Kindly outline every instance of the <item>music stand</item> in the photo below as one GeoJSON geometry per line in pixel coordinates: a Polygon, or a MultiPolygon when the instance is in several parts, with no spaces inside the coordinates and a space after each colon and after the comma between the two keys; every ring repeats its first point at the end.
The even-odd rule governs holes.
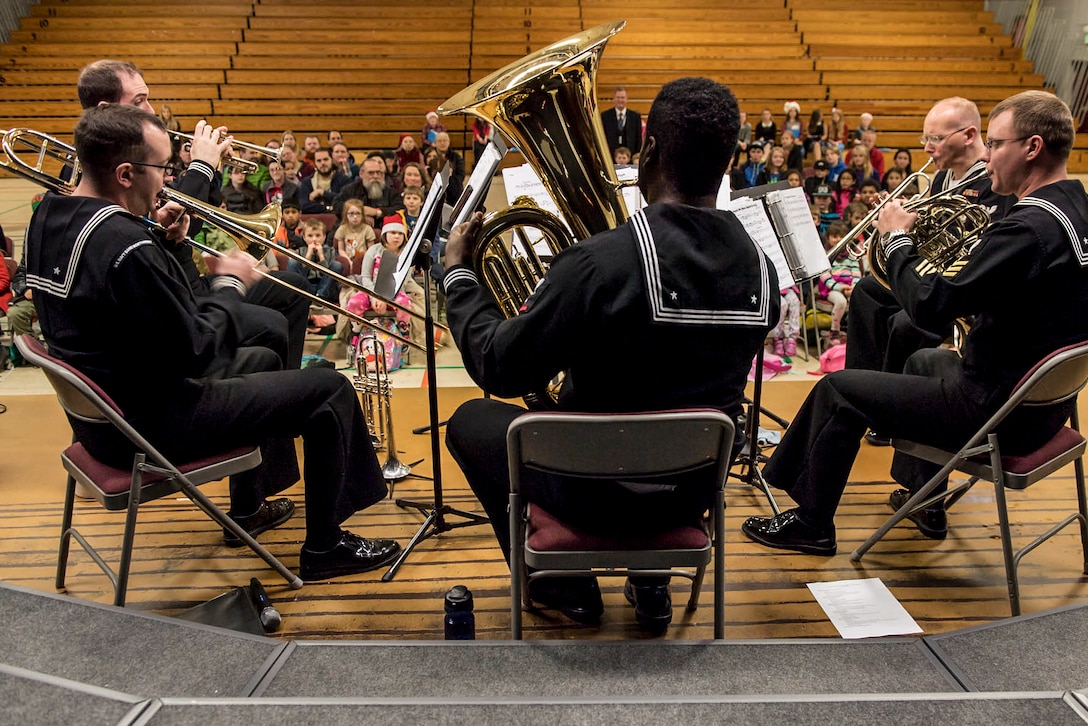
{"type": "MultiPolygon", "coordinates": [[[[432,240],[438,239],[441,220],[436,211],[442,207],[438,202],[424,205],[403,256],[411,263],[406,267],[419,266],[424,273],[426,356],[431,447],[432,459],[433,500],[429,502],[406,499],[394,499],[398,507],[416,510],[425,514],[424,520],[415,534],[382,577],[383,582],[391,581],[401,566],[418,544],[427,539],[453,529],[490,523],[486,516],[457,509],[444,503],[442,486],[440,424],[438,411],[436,355],[434,341],[434,320],[430,293],[432,240]],[[447,516],[460,517],[463,521],[449,522],[447,516]]],[[[468,185],[459,202],[459,208],[467,203],[466,197],[475,191],[468,185]]],[[[426,202],[431,202],[437,193],[444,198],[444,190],[436,192],[433,187],[426,202]]],[[[486,196],[486,186],[481,193],[486,196]]]]}
{"type": "MultiPolygon", "coordinates": [[[[785,181],[774,184],[743,190],[736,193],[732,208],[749,233],[774,264],[779,278],[787,278],[798,284],[814,278],[831,268],[801,189],[790,188],[785,181]]],[[[746,423],[746,442],[737,461],[747,468],[742,475],[730,474],[764,493],[775,516],[781,511],[758,464],[766,461],[759,441],[759,414],[764,413],[784,428],[788,427],[788,421],[763,408],[761,403],[765,347],[762,343],[757,350],[754,366],[753,395],[750,401],[746,423]]]]}

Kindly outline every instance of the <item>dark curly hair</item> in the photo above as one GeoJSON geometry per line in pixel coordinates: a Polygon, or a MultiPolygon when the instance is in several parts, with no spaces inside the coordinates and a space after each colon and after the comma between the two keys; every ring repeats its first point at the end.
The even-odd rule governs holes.
{"type": "Polygon", "coordinates": [[[728,87],[706,78],[688,76],[663,85],[652,105],[646,121],[646,138],[653,137],[658,147],[659,162],[671,185],[684,195],[697,196],[716,193],[733,154],[740,125],[738,101],[728,87]]]}

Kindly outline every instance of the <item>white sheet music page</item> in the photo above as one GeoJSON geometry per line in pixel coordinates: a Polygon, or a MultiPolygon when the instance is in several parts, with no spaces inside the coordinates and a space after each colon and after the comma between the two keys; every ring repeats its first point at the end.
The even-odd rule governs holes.
{"type": "Polygon", "coordinates": [[[769,192],[765,198],[777,231],[782,238],[786,232],[793,232],[792,250],[798,257],[800,268],[795,276],[798,281],[813,278],[830,269],[830,264],[820,238],[819,233],[812,219],[812,214],[802,188],[797,187],[783,190],[769,192]]]}
{"type": "Polygon", "coordinates": [[[741,196],[732,200],[729,208],[736,216],[750,236],[760,247],[771,261],[777,273],[780,289],[790,287],[794,281],[792,273],[783,252],[776,233],[761,202],[750,197],[741,196]]]}
{"type": "Polygon", "coordinates": [[[854,639],[918,633],[924,632],[879,578],[862,579],[814,583],[808,583],[808,587],[843,639],[854,639]]]}

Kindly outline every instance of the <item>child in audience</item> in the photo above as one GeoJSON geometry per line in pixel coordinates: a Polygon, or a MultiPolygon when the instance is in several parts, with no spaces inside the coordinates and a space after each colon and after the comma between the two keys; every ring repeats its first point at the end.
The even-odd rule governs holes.
{"type": "Polygon", "coordinates": [[[826,235],[829,225],[834,222],[840,220],[840,216],[836,211],[834,207],[834,196],[831,185],[823,184],[816,187],[813,193],[813,204],[819,212],[820,217],[818,227],[822,236],[826,235]]]}
{"type": "MultiPolygon", "coordinates": [[[[832,305],[830,338],[832,345],[845,343],[845,337],[841,329],[841,322],[848,308],[849,298],[853,288],[860,280],[861,274],[858,261],[852,258],[844,248],[832,262],[831,269],[820,276],[817,282],[817,293],[818,299],[827,301],[832,305]]],[[[826,248],[829,252],[849,230],[841,221],[828,226],[826,248]]]]}
{"type": "Polygon", "coordinates": [[[822,112],[818,107],[812,111],[803,144],[804,152],[806,158],[810,152],[814,152],[816,161],[822,159],[822,153],[823,143],[826,136],[826,130],[822,112]]]}
{"type": "Polygon", "coordinates": [[[297,198],[299,189],[298,184],[288,179],[282,164],[274,160],[269,163],[268,168],[270,179],[264,186],[262,190],[265,204],[282,204],[284,198],[289,197],[297,198]]]}
{"type": "Polygon", "coordinates": [[[839,108],[833,107],[831,113],[831,117],[828,127],[826,139],[827,145],[835,147],[840,153],[844,149],[849,137],[849,131],[842,112],[839,108]]]}
{"type": "Polygon", "coordinates": [[[625,166],[630,165],[632,155],[630,149],[624,146],[618,146],[613,153],[614,155],[614,164],[617,166],[625,166]]]}
{"type": "Polygon", "coordinates": [[[276,234],[275,240],[280,246],[287,247],[300,252],[305,248],[306,244],[303,237],[303,232],[300,222],[301,212],[297,197],[285,197],[281,203],[281,222],[276,234]]]}
{"type": "Polygon", "coordinates": [[[774,144],[778,136],[778,130],[771,113],[770,109],[766,108],[761,113],[761,117],[760,122],[753,128],[753,137],[755,141],[763,142],[765,144],[774,144]]]}
{"type": "Polygon", "coordinates": [[[762,172],[757,179],[756,186],[778,182],[783,179],[787,169],[785,152],[782,147],[775,146],[770,149],[768,156],[768,160],[762,172]]]}
{"type": "Polygon", "coordinates": [[[827,161],[820,159],[815,162],[813,166],[813,175],[804,180],[804,185],[806,193],[811,202],[816,187],[823,185],[832,186],[829,176],[830,169],[827,161]]]}
{"type": "Polygon", "coordinates": [[[890,192],[894,191],[903,181],[903,173],[897,168],[893,167],[885,173],[884,180],[883,191],[890,192]]]}
{"type": "Polygon", "coordinates": [[[850,168],[845,168],[840,174],[838,179],[837,188],[833,192],[835,202],[834,206],[836,213],[842,216],[846,208],[854,199],[857,193],[857,176],[855,171],[850,168]]]}
{"type": "Polygon", "coordinates": [[[772,349],[775,354],[782,357],[792,357],[796,355],[797,338],[800,333],[800,288],[793,284],[780,290],[781,298],[781,310],[779,324],[769,333],[772,343],[772,349]]]}
{"type": "Polygon", "coordinates": [[[841,173],[846,167],[841,158],[841,154],[839,150],[836,146],[829,144],[824,151],[824,158],[828,165],[828,181],[832,183],[836,183],[841,173]]]}
{"type": "Polygon", "coordinates": [[[764,148],[762,143],[758,141],[753,141],[748,150],[748,161],[739,168],[733,180],[735,188],[742,189],[757,186],[764,167],[763,159],[764,153],[764,148]]]}
{"type": "Polygon", "coordinates": [[[867,178],[858,185],[858,191],[857,200],[865,204],[867,208],[871,209],[879,200],[880,186],[879,182],[871,178],[867,178]]]}
{"type": "Polygon", "coordinates": [[[803,183],[802,172],[796,169],[789,169],[786,174],[786,180],[789,184],[790,188],[794,188],[801,187],[803,183]]]}
{"type": "Polygon", "coordinates": [[[364,203],[358,199],[347,199],[343,205],[341,222],[334,232],[334,240],[337,253],[352,263],[357,256],[364,255],[367,249],[377,241],[373,226],[366,223],[364,207],[364,203]]]}
{"type": "Polygon", "coordinates": [[[229,182],[222,189],[223,199],[229,212],[244,214],[255,214],[261,211],[263,206],[261,191],[247,180],[245,172],[235,167],[229,167],[229,182]]]}
{"type": "Polygon", "coordinates": [[[326,231],[324,223],[319,219],[311,218],[302,224],[305,248],[301,251],[314,265],[306,265],[292,258],[288,263],[288,271],[298,273],[307,279],[308,291],[331,303],[336,303],[338,299],[338,285],[336,280],[320,271],[322,267],[337,273],[344,273],[343,266],[335,257],[335,252],[332,246],[326,244],[326,231]]]}
{"type": "Polygon", "coordinates": [[[784,105],[784,111],[786,116],[782,126],[782,131],[790,131],[796,140],[802,137],[803,124],[800,115],[800,105],[795,101],[787,101],[784,105]]]}
{"type": "Polygon", "coordinates": [[[427,112],[424,125],[421,132],[422,147],[425,149],[434,145],[434,141],[437,134],[446,131],[445,126],[439,122],[439,117],[436,111],[432,110],[427,112]]]}
{"type": "MultiPolygon", "coordinates": [[[[410,237],[414,229],[424,202],[424,194],[422,189],[418,186],[406,186],[403,193],[402,197],[404,205],[404,218],[407,236],[410,237]]],[[[437,249],[432,256],[437,260],[437,249]]]]}
{"type": "Polygon", "coordinates": [[[849,167],[854,171],[856,178],[857,184],[866,179],[871,178],[879,183],[879,178],[872,166],[868,148],[861,144],[857,144],[850,150],[849,161],[849,167]]]}

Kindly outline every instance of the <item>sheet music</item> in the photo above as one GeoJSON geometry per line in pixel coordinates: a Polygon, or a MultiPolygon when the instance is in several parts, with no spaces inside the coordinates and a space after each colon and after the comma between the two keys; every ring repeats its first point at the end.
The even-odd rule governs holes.
{"type": "Polygon", "coordinates": [[[784,254],[777,235],[761,202],[750,197],[736,197],[731,203],[729,208],[739,220],[749,235],[765,253],[772,263],[777,274],[780,288],[788,288],[795,280],[784,254]]]}
{"type": "MultiPolygon", "coordinates": [[[[621,192],[626,208],[629,214],[633,214],[634,212],[647,206],[646,201],[637,185],[628,186],[622,187],[621,192]]],[[[626,181],[637,180],[638,176],[638,167],[627,165],[614,167],[617,177],[620,181],[626,181]]]]}
{"type": "Polygon", "coordinates": [[[797,258],[791,261],[793,277],[798,282],[816,277],[830,269],[830,263],[812,218],[812,214],[802,188],[797,187],[784,190],[770,192],[764,197],[770,214],[771,220],[780,238],[791,238],[784,246],[797,258]]]}

